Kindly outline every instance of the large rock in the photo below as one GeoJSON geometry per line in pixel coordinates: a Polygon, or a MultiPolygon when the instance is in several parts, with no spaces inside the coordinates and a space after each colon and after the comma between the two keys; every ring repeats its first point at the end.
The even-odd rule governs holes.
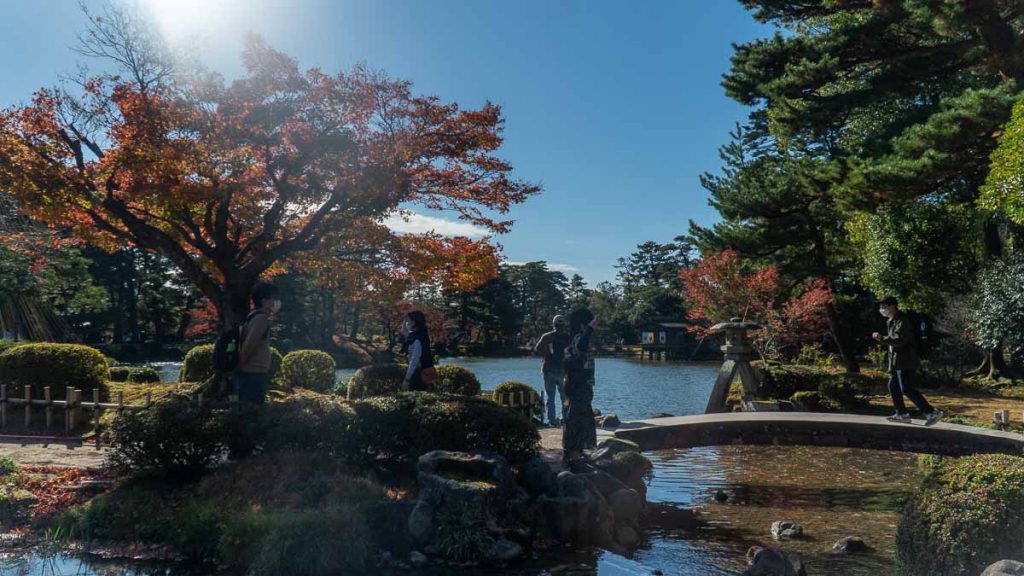
{"type": "Polygon", "coordinates": [[[806,576],[806,571],[799,556],[795,554],[789,554],[773,548],[752,547],[747,554],[749,568],[743,572],[741,576],[806,576]]]}
{"type": "Polygon", "coordinates": [[[644,503],[643,498],[634,490],[629,488],[625,488],[614,493],[608,498],[608,502],[614,516],[617,525],[623,525],[635,528],[639,528],[639,516],[644,503]]]}
{"type": "Polygon", "coordinates": [[[617,438],[606,438],[600,442],[590,456],[591,460],[596,462],[598,461],[612,458],[616,454],[622,452],[640,452],[639,444],[626,440],[617,438]]]}
{"type": "Polygon", "coordinates": [[[619,544],[630,550],[636,548],[639,544],[641,540],[640,534],[635,528],[628,526],[619,526],[616,530],[616,539],[619,544]]]}
{"type": "Polygon", "coordinates": [[[588,473],[580,474],[583,478],[592,483],[601,493],[606,499],[614,493],[620,490],[628,488],[620,480],[601,470],[596,470],[588,473]]]}
{"type": "Polygon", "coordinates": [[[771,530],[772,536],[777,540],[785,540],[798,539],[803,537],[803,527],[798,523],[790,521],[777,521],[772,523],[771,530]]]}
{"type": "Polygon", "coordinates": [[[21,488],[6,488],[3,493],[3,497],[0,501],[0,525],[8,527],[15,527],[25,522],[29,519],[31,512],[31,508],[37,504],[38,500],[37,496],[30,492],[21,488]]]}
{"type": "Polygon", "coordinates": [[[987,567],[980,576],[1020,576],[1024,575],[1024,563],[1011,560],[1001,560],[987,567]]]}
{"type": "Polygon", "coordinates": [[[863,539],[857,536],[850,536],[841,539],[833,545],[833,552],[854,553],[864,552],[869,549],[863,539]]]}
{"type": "Polygon", "coordinates": [[[535,496],[546,493],[553,488],[557,479],[557,475],[546,460],[538,457],[530,460],[520,465],[518,475],[518,482],[530,495],[535,496]]]}
{"type": "Polygon", "coordinates": [[[560,541],[578,546],[594,545],[607,548],[615,545],[613,537],[615,525],[614,517],[606,500],[597,488],[584,475],[560,474],[553,490],[539,498],[547,525],[553,536],[560,541]]]}
{"type": "Polygon", "coordinates": [[[616,428],[620,426],[621,422],[619,418],[615,413],[606,415],[595,417],[595,422],[598,427],[607,428],[616,428]]]}
{"type": "MultiPolygon", "coordinates": [[[[409,517],[407,524],[410,536],[426,552],[441,549],[435,544],[447,535],[442,533],[451,522],[440,522],[438,514],[460,514],[459,522],[464,530],[467,525],[473,530],[485,531],[496,539],[504,538],[506,534],[517,532],[520,527],[515,518],[516,504],[526,500],[526,494],[515,482],[511,468],[502,456],[484,451],[475,451],[471,453],[436,451],[421,455],[417,465],[417,477],[420,490],[420,499],[409,517]]],[[[503,555],[491,550],[479,550],[480,556],[503,555]]]]}
{"type": "Polygon", "coordinates": [[[504,539],[498,539],[493,542],[484,553],[482,560],[487,563],[499,565],[508,563],[520,557],[523,553],[524,549],[520,544],[504,539]]]}

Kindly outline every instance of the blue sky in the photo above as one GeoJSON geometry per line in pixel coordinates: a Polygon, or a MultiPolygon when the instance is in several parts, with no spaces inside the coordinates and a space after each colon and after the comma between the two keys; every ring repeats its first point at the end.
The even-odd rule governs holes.
{"type": "MultiPolygon", "coordinates": [[[[361,62],[414,82],[416,90],[473,107],[489,100],[504,106],[506,142],[501,154],[513,163],[518,177],[543,184],[544,193],[513,209],[514,231],[499,238],[508,261],[547,260],[569,273],[578,272],[591,283],[614,279],[614,262],[644,240],[667,241],[686,231],[689,218],[708,225],[717,217],[699,183],[700,173],[719,169],[718,148],[747,110],[726,98],[719,82],[728,67],[732,44],[768,34],[735,0],[616,1],[582,0],[129,0],[152,14],[169,41],[192,45],[207,65],[230,76],[239,72],[242,36],[250,30],[263,35],[275,47],[297,58],[302,66],[335,71],[361,62]]],[[[36,88],[55,84],[59,74],[73,71],[79,57],[70,50],[83,18],[71,0],[4,0],[4,18],[0,20],[0,107],[24,102],[36,88]]],[[[419,216],[412,225],[466,233],[466,226],[419,216]]]]}

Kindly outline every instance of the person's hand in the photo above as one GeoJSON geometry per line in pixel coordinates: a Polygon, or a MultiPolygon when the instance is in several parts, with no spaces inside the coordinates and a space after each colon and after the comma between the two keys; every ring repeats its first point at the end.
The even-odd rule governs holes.
{"type": "Polygon", "coordinates": [[[872,334],[872,338],[877,341],[880,341],[881,339],[881,334],[877,332],[875,332],[872,334]]]}

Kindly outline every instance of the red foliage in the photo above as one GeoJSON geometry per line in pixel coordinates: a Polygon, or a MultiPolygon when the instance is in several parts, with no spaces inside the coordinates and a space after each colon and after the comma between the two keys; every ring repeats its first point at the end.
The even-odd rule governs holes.
{"type": "Polygon", "coordinates": [[[94,494],[70,489],[84,480],[104,478],[102,474],[96,470],[53,466],[24,466],[19,469],[16,481],[17,486],[35,495],[39,499],[32,510],[33,519],[41,519],[87,501],[94,494]]]}
{"type": "Polygon", "coordinates": [[[694,323],[692,331],[702,336],[707,335],[711,325],[736,318],[761,324],[763,328],[752,334],[757,349],[765,356],[775,356],[785,349],[818,339],[828,334],[829,327],[824,313],[825,305],[832,301],[832,295],[824,279],[812,280],[797,288],[787,300],[780,285],[777,269],[773,266],[757,268],[746,265],[735,251],[725,251],[707,254],[691,268],[681,270],[680,274],[689,308],[688,319],[694,323]]]}

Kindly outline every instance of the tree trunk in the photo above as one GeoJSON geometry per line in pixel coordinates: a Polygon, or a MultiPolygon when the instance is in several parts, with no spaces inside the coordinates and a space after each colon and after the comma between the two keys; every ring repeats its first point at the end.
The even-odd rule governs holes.
{"type": "Polygon", "coordinates": [[[974,370],[966,374],[966,376],[983,376],[997,380],[1006,375],[1008,371],[1004,356],[1002,343],[986,352],[985,357],[981,364],[974,370]]]}
{"type": "Polygon", "coordinates": [[[830,302],[826,306],[826,313],[831,333],[835,342],[845,369],[849,373],[859,373],[860,369],[856,354],[854,343],[834,304],[830,302]]]}
{"type": "Polygon", "coordinates": [[[352,342],[357,342],[358,333],[361,326],[361,302],[356,302],[353,309],[352,316],[352,323],[349,336],[349,340],[352,342]]]}
{"type": "Polygon", "coordinates": [[[190,291],[180,318],[178,326],[176,331],[175,338],[179,342],[184,340],[187,334],[188,328],[191,322],[191,310],[195,303],[195,298],[192,292],[190,291]]]}

